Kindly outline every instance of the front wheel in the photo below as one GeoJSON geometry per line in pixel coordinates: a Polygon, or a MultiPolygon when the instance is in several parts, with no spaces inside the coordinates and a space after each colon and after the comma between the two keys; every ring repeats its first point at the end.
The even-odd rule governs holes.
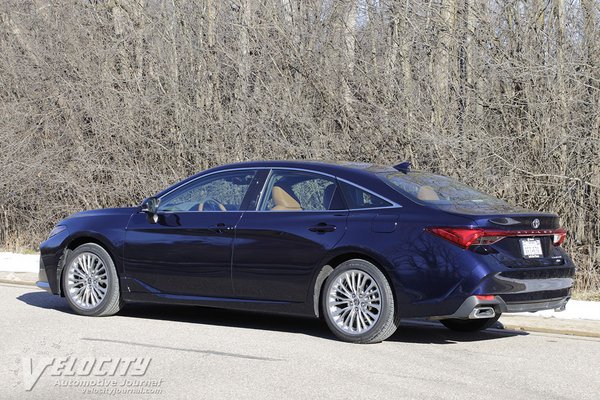
{"type": "Polygon", "coordinates": [[[486,329],[491,327],[497,322],[501,315],[502,314],[497,313],[493,318],[479,319],[444,319],[440,321],[443,325],[449,329],[456,331],[463,332],[474,332],[486,329]]]}
{"type": "Polygon", "coordinates": [[[354,259],[342,263],[332,272],[325,282],[321,303],[325,320],[331,331],[339,338],[345,341],[356,343],[378,343],[392,335],[397,329],[399,322],[395,312],[394,299],[391,287],[387,279],[379,269],[369,262],[359,259],[354,259]]]}
{"type": "Polygon", "coordinates": [[[118,312],[122,305],[119,286],[119,281],[113,260],[105,249],[94,243],[88,243],[78,247],[68,255],[62,275],[62,280],[65,297],[71,308],[78,314],[89,316],[105,316],[112,315],[118,312]]]}

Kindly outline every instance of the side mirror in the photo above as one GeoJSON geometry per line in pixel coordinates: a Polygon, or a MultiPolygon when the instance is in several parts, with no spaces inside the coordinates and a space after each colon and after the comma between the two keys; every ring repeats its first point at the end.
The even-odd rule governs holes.
{"type": "Polygon", "coordinates": [[[157,212],[160,201],[158,198],[154,197],[150,197],[143,201],[141,205],[141,212],[143,212],[147,214],[151,217],[154,223],[158,223],[158,217],[157,212]]]}

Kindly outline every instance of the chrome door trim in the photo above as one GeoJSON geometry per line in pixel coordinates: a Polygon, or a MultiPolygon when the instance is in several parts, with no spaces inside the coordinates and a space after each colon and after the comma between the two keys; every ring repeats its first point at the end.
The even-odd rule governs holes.
{"type": "MultiPolygon", "coordinates": [[[[273,212],[269,210],[257,210],[263,200],[265,193],[266,186],[274,170],[285,170],[305,172],[326,176],[353,186],[382,199],[391,204],[390,206],[382,207],[359,208],[339,210],[308,210],[284,211],[280,212],[323,212],[362,211],[386,209],[402,208],[403,206],[395,202],[384,196],[355,183],[328,173],[304,168],[290,167],[243,167],[226,169],[212,172],[200,175],[193,179],[181,185],[179,185],[162,195],[159,199],[163,198],[176,190],[193,183],[200,179],[221,173],[251,170],[270,170],[268,175],[264,181],[257,204],[254,210],[244,210],[224,211],[227,212],[273,212]]],[[[176,213],[195,213],[200,211],[180,211],[176,213]]],[[[224,212],[222,211],[202,211],[205,212],[224,212]]],[[[165,214],[174,212],[163,212],[165,214]]]]}

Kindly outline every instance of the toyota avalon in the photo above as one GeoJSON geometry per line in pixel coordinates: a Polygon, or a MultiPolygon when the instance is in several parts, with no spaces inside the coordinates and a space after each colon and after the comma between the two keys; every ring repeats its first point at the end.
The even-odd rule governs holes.
{"type": "Polygon", "coordinates": [[[378,343],[394,333],[401,318],[422,317],[438,320],[449,329],[469,332],[488,328],[504,313],[564,308],[570,296],[575,266],[561,246],[566,236],[557,215],[526,210],[480,192],[451,178],[412,169],[408,162],[391,167],[362,163],[331,163],[300,161],[256,161],[216,167],[188,178],[143,201],[138,207],[102,209],[77,213],[59,222],[42,245],[38,286],[65,298],[75,313],[91,316],[115,315],[125,303],[135,302],[195,305],[307,316],[322,318],[336,336],[347,342],[378,343]]]}

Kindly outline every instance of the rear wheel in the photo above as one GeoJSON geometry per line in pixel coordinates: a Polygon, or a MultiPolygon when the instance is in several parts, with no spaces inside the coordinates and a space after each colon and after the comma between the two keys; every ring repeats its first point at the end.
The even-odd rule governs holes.
{"type": "Polygon", "coordinates": [[[327,324],[332,332],[339,338],[348,342],[361,343],[377,343],[383,341],[394,333],[398,327],[399,321],[395,313],[393,292],[387,279],[379,269],[369,262],[359,259],[353,259],[339,265],[326,280],[321,301],[324,317],[327,324]]]}
{"type": "Polygon", "coordinates": [[[94,243],[89,243],[80,246],[70,253],[66,261],[62,276],[62,280],[65,297],[71,308],[78,314],[89,316],[105,316],[112,315],[118,312],[122,305],[118,278],[113,260],[105,249],[94,243]]]}
{"type": "Polygon", "coordinates": [[[482,319],[448,319],[440,320],[441,323],[449,329],[456,331],[463,332],[473,332],[483,330],[489,328],[495,324],[498,320],[502,314],[496,314],[496,316],[492,318],[482,319]]]}

